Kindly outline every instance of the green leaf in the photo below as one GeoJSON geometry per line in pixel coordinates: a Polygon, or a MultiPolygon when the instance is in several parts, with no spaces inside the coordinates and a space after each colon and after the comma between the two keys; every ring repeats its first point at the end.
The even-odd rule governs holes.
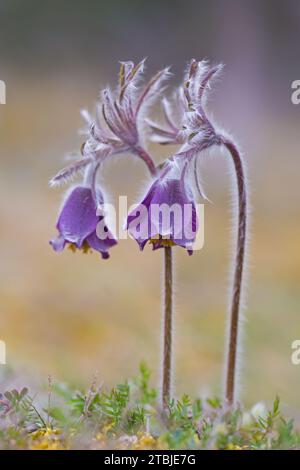
{"type": "Polygon", "coordinates": [[[44,411],[48,413],[50,417],[54,419],[59,423],[64,425],[67,424],[68,421],[65,415],[62,410],[58,407],[52,407],[52,408],[45,410],[44,411]]]}

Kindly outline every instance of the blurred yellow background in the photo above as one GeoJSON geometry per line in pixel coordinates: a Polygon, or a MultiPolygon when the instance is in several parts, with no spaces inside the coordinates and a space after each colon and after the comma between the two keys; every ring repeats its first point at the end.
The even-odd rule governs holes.
{"type": "MultiPolygon", "coordinates": [[[[152,253],[148,246],[142,254],[133,240],[122,241],[112,250],[110,261],[102,261],[98,255],[73,254],[68,250],[58,256],[47,243],[56,234],[55,222],[63,189],[50,190],[47,180],[64,165],[63,154],[79,148],[81,140],[76,131],[82,126],[79,110],[85,106],[92,110],[101,86],[114,82],[119,60],[148,57],[148,74],[166,65],[174,65],[170,89],[181,80],[187,59],[207,57],[213,62],[223,61],[227,66],[209,104],[217,120],[238,138],[248,163],[251,198],[251,232],[241,374],[242,399],[248,404],[261,400],[271,400],[279,393],[282,402],[294,407],[300,407],[300,367],[291,364],[291,342],[300,338],[300,310],[299,123],[300,107],[291,104],[291,81],[300,79],[299,56],[296,47],[300,30],[300,9],[297,1],[244,1],[178,2],[64,1],[42,2],[1,1],[0,14],[0,79],[6,80],[8,104],[0,106],[0,150],[1,154],[0,197],[1,236],[0,251],[0,338],[6,341],[8,366],[45,381],[49,373],[56,379],[86,385],[96,370],[105,383],[112,384],[135,374],[141,360],[146,360],[154,373],[153,382],[157,381],[160,345],[161,285],[161,252],[152,253]]],[[[221,393],[225,326],[228,289],[231,222],[229,171],[224,157],[217,155],[203,163],[204,186],[213,203],[205,205],[205,247],[189,258],[183,249],[176,249],[176,393],[188,392],[192,394],[221,393]]],[[[135,202],[147,175],[142,163],[123,156],[106,165],[101,182],[114,201],[118,195],[128,194],[130,202],[135,202]]],[[[157,163],[174,149],[150,146],[157,163]]]]}

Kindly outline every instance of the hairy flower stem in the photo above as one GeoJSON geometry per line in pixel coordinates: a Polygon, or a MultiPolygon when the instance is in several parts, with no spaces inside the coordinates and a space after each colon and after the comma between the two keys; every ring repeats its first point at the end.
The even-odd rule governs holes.
{"type": "Polygon", "coordinates": [[[164,276],[165,288],[163,322],[163,348],[162,393],[162,404],[165,409],[168,406],[171,392],[172,370],[172,341],[173,319],[173,297],[172,299],[173,291],[173,272],[172,247],[164,247],[164,276]]]}
{"type": "Polygon", "coordinates": [[[143,160],[147,167],[149,171],[152,176],[155,176],[157,171],[154,163],[151,157],[150,156],[146,151],[146,150],[139,146],[137,146],[133,148],[133,152],[137,155],[143,160]]]}
{"type": "Polygon", "coordinates": [[[229,338],[228,354],[227,359],[226,384],[226,400],[230,405],[234,403],[235,399],[235,391],[237,371],[237,355],[239,328],[243,274],[245,261],[246,236],[247,224],[247,197],[245,171],[242,158],[237,148],[234,143],[227,139],[222,139],[222,142],[230,153],[234,164],[238,193],[238,225],[237,244],[234,271],[234,275],[232,297],[230,309],[229,338]]]}

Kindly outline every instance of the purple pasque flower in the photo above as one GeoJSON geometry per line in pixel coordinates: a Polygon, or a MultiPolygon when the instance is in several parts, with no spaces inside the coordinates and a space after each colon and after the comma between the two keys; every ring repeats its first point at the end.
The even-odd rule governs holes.
{"type": "Polygon", "coordinates": [[[152,140],[161,144],[182,144],[174,157],[182,159],[188,166],[188,170],[193,172],[194,185],[202,198],[207,199],[199,181],[198,172],[198,164],[199,158],[204,151],[213,147],[222,145],[224,140],[217,130],[215,123],[208,116],[206,104],[208,95],[211,88],[211,84],[219,75],[223,68],[222,64],[211,66],[206,60],[198,61],[192,59],[189,64],[185,74],[183,84],[175,91],[172,102],[164,98],[162,101],[163,113],[165,122],[164,126],[147,118],[146,121],[150,129],[152,140]]]}
{"type": "Polygon", "coordinates": [[[137,242],[142,251],[148,241],[153,245],[153,249],[177,245],[187,249],[189,254],[193,254],[193,244],[195,241],[198,225],[195,203],[192,191],[185,177],[186,166],[179,173],[174,162],[171,159],[166,165],[162,173],[152,184],[143,200],[132,210],[127,219],[126,227],[130,234],[137,242]]]}
{"type": "MultiPolygon", "coordinates": [[[[84,183],[75,187],[68,193],[59,215],[56,226],[60,235],[57,238],[49,241],[55,251],[62,251],[67,243],[72,250],[81,249],[85,253],[91,250],[95,250],[101,253],[103,259],[109,258],[109,249],[117,243],[117,242],[105,224],[103,215],[98,215],[99,209],[104,202],[103,195],[99,187],[92,184],[86,179],[84,183]],[[99,232],[100,224],[103,229],[99,232]]],[[[96,168],[92,168],[94,173],[96,168]]],[[[88,177],[91,170],[89,168],[88,177]]]]}

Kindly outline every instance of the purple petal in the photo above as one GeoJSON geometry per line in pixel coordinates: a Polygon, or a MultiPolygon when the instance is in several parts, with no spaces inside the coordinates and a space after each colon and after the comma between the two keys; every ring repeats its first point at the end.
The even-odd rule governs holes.
{"type": "Polygon", "coordinates": [[[63,251],[64,248],[66,243],[65,239],[61,236],[60,236],[55,239],[53,239],[49,242],[50,244],[56,252],[60,252],[63,251]]]}
{"type": "Polygon", "coordinates": [[[109,258],[108,250],[112,247],[117,244],[117,242],[113,237],[109,231],[107,232],[108,236],[105,240],[101,240],[97,235],[96,231],[92,233],[92,234],[88,236],[86,240],[90,247],[95,250],[101,253],[102,254],[102,258],[105,259],[109,258]]]}
{"type": "Polygon", "coordinates": [[[130,230],[130,225],[136,218],[138,214],[141,209],[141,206],[144,206],[148,209],[156,189],[158,183],[157,179],[151,186],[146,195],[142,201],[127,217],[127,221],[125,227],[126,230],[130,230]]]}
{"type": "Polygon", "coordinates": [[[71,243],[75,243],[80,248],[83,242],[96,228],[99,219],[96,214],[96,206],[91,189],[86,187],[76,187],[71,193],[64,204],[57,223],[57,227],[61,236],[67,241],[71,243]]]}
{"type": "MultiPolygon", "coordinates": [[[[142,202],[127,218],[127,227],[130,233],[136,240],[142,250],[149,239],[159,236],[169,239],[178,245],[188,249],[189,255],[191,251],[191,246],[195,239],[198,224],[195,205],[191,195],[189,197],[180,179],[168,179],[165,181],[156,180],[151,187],[142,202]],[[164,209],[166,209],[166,218],[163,218],[164,209]]],[[[165,244],[159,240],[152,245],[154,250],[161,247],[165,244]]]]}

